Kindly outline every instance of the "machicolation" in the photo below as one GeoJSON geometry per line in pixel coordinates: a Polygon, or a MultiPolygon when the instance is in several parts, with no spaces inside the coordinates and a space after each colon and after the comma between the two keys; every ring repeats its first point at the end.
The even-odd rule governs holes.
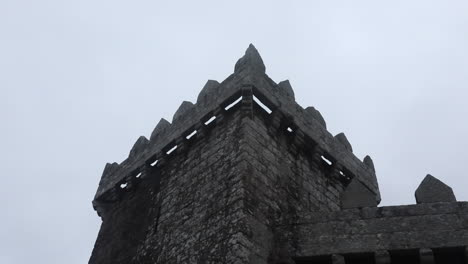
{"type": "Polygon", "coordinates": [[[195,104],[184,101],[174,115],[171,123],[164,119],[159,121],[149,139],[139,136],[124,162],[106,164],[92,205],[103,221],[89,264],[146,263],[256,263],[260,264],[353,263],[467,263],[468,225],[468,203],[457,202],[451,188],[429,174],[415,193],[417,205],[377,207],[381,199],[373,161],[368,155],[361,161],[354,155],[352,146],[343,132],[334,136],[327,131],[324,117],[313,107],[303,108],[295,102],[294,92],[288,80],[277,84],[266,75],[263,61],[254,46],[250,45],[243,57],[236,63],[234,73],[221,83],[209,80],[200,93],[195,104]]]}

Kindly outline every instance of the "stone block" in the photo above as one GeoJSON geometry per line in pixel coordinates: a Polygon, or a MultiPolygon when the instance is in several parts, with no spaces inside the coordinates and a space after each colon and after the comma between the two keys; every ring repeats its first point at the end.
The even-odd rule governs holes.
{"type": "Polygon", "coordinates": [[[118,163],[114,162],[114,163],[110,164],[112,163],[107,163],[102,174],[102,177],[104,177],[111,174],[115,171],[117,171],[120,167],[120,165],[118,163]]]}
{"type": "Polygon", "coordinates": [[[217,93],[219,89],[220,83],[215,80],[208,80],[199,94],[197,98],[197,104],[206,104],[210,102],[211,100],[209,99],[216,97],[217,93]]]}
{"type": "Polygon", "coordinates": [[[167,119],[161,118],[160,120],[154,129],[150,137],[151,142],[152,141],[156,140],[159,136],[171,126],[171,123],[166,120],[167,119]]]}
{"type": "Polygon", "coordinates": [[[294,101],[295,99],[295,97],[293,89],[289,81],[290,80],[286,80],[279,83],[278,84],[278,85],[283,93],[287,96],[286,97],[294,101]]]}
{"type": "Polygon", "coordinates": [[[149,141],[146,137],[142,136],[140,136],[133,146],[131,150],[130,149],[129,158],[137,157],[135,156],[139,155],[148,145],[149,141]]]}
{"type": "Polygon", "coordinates": [[[417,189],[415,193],[416,202],[419,204],[422,203],[449,202],[455,202],[456,200],[455,196],[453,192],[452,188],[433,176],[428,174],[421,183],[417,189]]]}
{"type": "Polygon", "coordinates": [[[341,197],[341,204],[343,209],[347,209],[365,207],[376,207],[378,203],[375,194],[371,192],[368,188],[355,178],[350,183],[342,194],[341,197]]]}
{"type": "Polygon", "coordinates": [[[186,113],[192,110],[194,107],[193,103],[192,103],[188,101],[183,101],[183,102],[179,107],[177,111],[175,113],[172,120],[173,122],[178,120],[182,118],[184,115],[186,113]]]}
{"type": "Polygon", "coordinates": [[[375,173],[375,169],[373,161],[369,155],[368,155],[363,159],[363,163],[370,169],[375,173]]]}
{"type": "Polygon", "coordinates": [[[326,128],[326,123],[323,117],[320,112],[313,107],[311,106],[306,108],[305,111],[309,116],[313,118],[317,121],[325,128],[326,128]]]}
{"type": "Polygon", "coordinates": [[[243,57],[238,60],[235,66],[235,73],[238,73],[245,70],[249,70],[254,72],[265,73],[265,66],[261,57],[254,45],[250,44],[243,57]]]}
{"type": "Polygon", "coordinates": [[[337,139],[348,151],[353,152],[352,146],[349,142],[347,138],[344,133],[340,133],[336,135],[335,134],[335,139],[337,139]]]}

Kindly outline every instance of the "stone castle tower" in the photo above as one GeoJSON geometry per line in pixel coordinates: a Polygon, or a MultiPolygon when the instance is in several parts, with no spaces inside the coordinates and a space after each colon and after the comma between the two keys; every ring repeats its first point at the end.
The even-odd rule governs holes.
{"type": "Polygon", "coordinates": [[[171,123],[162,118],[148,139],[143,136],[137,140],[125,161],[106,165],[93,202],[94,208],[102,219],[102,224],[89,264],[119,264],[224,263],[233,264],[380,263],[468,263],[466,255],[468,242],[468,203],[456,201],[452,189],[428,174],[415,193],[417,204],[404,206],[376,207],[381,202],[373,161],[368,155],[362,162],[353,154],[351,145],[343,133],[334,136],[327,131],[324,119],[314,107],[303,108],[295,102],[294,93],[288,81],[276,83],[265,74],[265,66],[255,47],[250,45],[245,54],[236,64],[234,73],[221,83],[209,80],[200,93],[196,103],[183,102],[175,114],[171,123]]]}

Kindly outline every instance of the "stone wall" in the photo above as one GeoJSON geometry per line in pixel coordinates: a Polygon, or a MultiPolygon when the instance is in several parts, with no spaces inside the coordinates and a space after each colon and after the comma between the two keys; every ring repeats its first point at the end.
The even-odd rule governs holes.
{"type": "MultiPolygon", "coordinates": [[[[339,211],[325,214],[320,212],[306,212],[284,227],[286,230],[291,228],[290,224],[296,227],[297,244],[296,251],[292,254],[298,259],[313,256],[321,256],[338,254],[343,255],[362,254],[373,255],[385,251],[394,255],[405,251],[407,255],[415,254],[419,258],[419,249],[433,249],[437,258],[442,249],[453,249],[460,248],[459,254],[464,255],[464,247],[468,241],[468,202],[452,202],[450,203],[429,203],[413,205],[352,209],[339,211]]],[[[455,260],[457,255],[452,255],[455,260]]]]}
{"type": "Polygon", "coordinates": [[[331,161],[336,169],[346,173],[351,178],[355,177],[373,193],[376,201],[380,203],[380,195],[373,165],[369,158],[360,161],[352,152],[352,148],[343,133],[334,136],[327,131],[325,121],[318,111],[312,107],[303,108],[295,102],[294,92],[288,81],[284,81],[277,84],[265,74],[265,67],[260,56],[254,47],[250,46],[245,55],[240,59],[236,65],[234,73],[221,83],[209,80],[198,96],[197,103],[183,102],[174,115],[172,123],[162,119],[155,128],[149,140],[142,136],[136,142],[132,149],[128,158],[119,164],[113,163],[106,166],[93,202],[96,210],[100,213],[100,203],[104,202],[115,201],[115,190],[121,182],[125,182],[129,178],[145,169],[144,165],[152,160],[157,156],[161,156],[161,152],[171,146],[184,141],[183,134],[189,132],[214,115],[222,114],[224,107],[245,92],[253,93],[273,110],[278,109],[277,113],[295,129],[301,138],[306,136],[309,147],[316,146],[316,151],[331,161]]]}
{"type": "Polygon", "coordinates": [[[106,164],[93,204],[103,221],[89,264],[165,263],[291,264],[320,263],[390,263],[390,256],[399,263],[398,258],[437,259],[443,264],[447,256],[464,254],[464,247],[468,242],[468,207],[466,203],[456,203],[452,189],[428,174],[416,193],[418,205],[377,208],[380,197],[373,161],[367,156],[361,161],[352,152],[352,147],[343,133],[333,136],[326,129],[326,122],[314,107],[303,108],[295,102],[294,93],[288,80],[276,84],[266,75],[263,63],[254,47],[250,46],[245,55],[237,62],[234,73],[221,83],[208,81],[194,104],[184,101],[174,115],[172,123],[162,119],[155,128],[149,140],[142,136],[136,142],[125,162],[106,164]],[[434,257],[431,249],[436,247],[434,257]]]}
{"type": "Polygon", "coordinates": [[[242,231],[245,225],[243,213],[243,190],[241,178],[242,159],[239,155],[241,132],[239,124],[242,120],[238,111],[231,115],[226,115],[221,123],[214,124],[212,130],[206,129],[204,137],[195,142],[185,150],[181,150],[166,165],[161,167],[161,191],[155,195],[160,202],[159,220],[157,226],[151,227],[143,244],[139,246],[136,262],[167,263],[246,263],[247,254],[242,252],[246,250],[240,242],[244,241],[242,231]]]}
{"type": "Polygon", "coordinates": [[[245,132],[245,142],[242,146],[248,161],[249,169],[247,175],[245,187],[246,191],[246,210],[252,234],[251,239],[254,244],[254,251],[259,258],[255,263],[274,263],[287,256],[281,256],[281,250],[289,251],[285,246],[295,244],[295,231],[292,229],[276,233],[276,226],[280,226],[290,219],[296,217],[305,211],[318,211],[327,212],[340,210],[340,196],[346,184],[331,169],[321,158],[314,154],[314,150],[307,148],[313,146],[295,140],[294,131],[288,131],[288,126],[276,125],[274,120],[275,112],[268,115],[255,104],[253,119],[246,119],[243,128],[245,132]],[[284,243],[286,239],[288,243],[284,243]]]}
{"type": "Polygon", "coordinates": [[[130,182],[117,195],[117,201],[103,206],[103,224],[90,263],[106,263],[110,260],[115,263],[274,263],[281,257],[277,253],[287,239],[296,239],[292,232],[287,236],[276,232],[276,226],[280,226],[305,211],[320,211],[327,212],[340,210],[340,196],[348,181],[331,168],[307,142],[297,140],[296,131],[288,130],[284,119],[278,123],[276,110],[269,114],[253,101],[252,94],[245,93],[240,103],[203,128],[198,128],[197,134],[154,166],[148,166],[138,180],[130,182]]]}
{"type": "Polygon", "coordinates": [[[203,131],[199,130],[194,138],[182,149],[176,150],[165,162],[143,177],[136,191],[127,190],[119,202],[115,203],[106,215],[90,263],[249,263],[248,242],[244,237],[245,219],[243,212],[243,196],[242,169],[245,165],[239,153],[242,135],[241,116],[240,111],[233,111],[232,115],[226,114],[222,120],[203,131]]]}

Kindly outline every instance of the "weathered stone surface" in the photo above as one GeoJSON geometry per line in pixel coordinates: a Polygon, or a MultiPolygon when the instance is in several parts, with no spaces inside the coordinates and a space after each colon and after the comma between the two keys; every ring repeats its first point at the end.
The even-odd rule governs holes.
{"type": "Polygon", "coordinates": [[[153,131],[150,138],[150,141],[152,141],[156,140],[157,137],[171,126],[171,123],[166,120],[163,118],[160,119],[160,120],[153,131]]]}
{"type": "Polygon", "coordinates": [[[104,169],[102,174],[103,176],[104,177],[114,172],[120,168],[118,167],[120,167],[118,163],[114,162],[115,163],[107,163],[104,169]]]}
{"type": "Polygon", "coordinates": [[[148,146],[149,141],[146,137],[142,136],[140,136],[135,143],[130,151],[129,156],[131,158],[133,158],[142,153],[144,149],[148,146]]]}
{"type": "MultiPolygon", "coordinates": [[[[108,185],[111,180],[111,175],[115,174],[117,171],[121,169],[121,167],[118,163],[114,162],[115,163],[107,163],[103,171],[100,182],[99,181],[99,186],[104,186],[108,185]]],[[[94,200],[93,202],[93,207],[98,213],[99,215],[99,211],[96,206],[96,202],[94,200]]]]}
{"type": "Polygon", "coordinates": [[[452,202],[457,201],[454,194],[452,188],[448,186],[441,181],[429,174],[428,174],[421,183],[417,189],[415,193],[416,201],[418,204],[423,203],[446,202],[452,202]]]}
{"type": "MultiPolygon", "coordinates": [[[[182,122],[173,123],[164,133],[159,133],[158,140],[151,139],[151,143],[146,153],[141,159],[146,160],[155,155],[172,142],[177,141],[181,134],[187,132],[199,123],[206,115],[215,110],[222,104],[227,103],[226,100],[232,100],[243,92],[244,87],[254,87],[256,95],[264,101],[273,109],[280,111],[291,118],[288,122],[294,121],[294,126],[302,132],[309,141],[317,142],[317,146],[321,151],[326,152],[328,156],[339,162],[351,175],[355,175],[370,189],[377,194],[378,199],[380,202],[380,194],[376,177],[359,159],[350,152],[342,151],[341,143],[336,140],[315,118],[311,118],[303,108],[279,91],[278,85],[263,72],[250,70],[246,71],[243,70],[230,76],[220,84],[215,93],[210,93],[210,97],[206,99],[206,104],[201,103],[196,105],[196,111],[190,111],[186,119],[182,122]]],[[[126,160],[121,163],[122,168],[118,171],[109,176],[110,180],[107,184],[99,186],[98,190],[95,197],[98,199],[107,192],[111,191],[117,184],[134,171],[139,169],[145,161],[135,162],[132,160],[126,160]]]]}
{"type": "Polygon", "coordinates": [[[194,104],[188,101],[183,101],[183,102],[179,107],[177,111],[175,113],[172,120],[173,122],[173,123],[177,121],[183,117],[186,113],[193,110],[194,108],[194,104]]]}
{"type": "Polygon", "coordinates": [[[253,255],[249,240],[243,233],[251,228],[247,222],[243,203],[244,191],[242,187],[246,171],[244,156],[240,155],[240,139],[244,138],[244,128],[241,124],[243,116],[237,112],[225,117],[225,125],[213,127],[202,139],[192,142],[191,148],[186,148],[183,154],[168,156],[164,166],[156,170],[149,170],[147,176],[134,192],[129,190],[122,196],[120,201],[112,205],[106,214],[90,263],[114,263],[118,264],[139,263],[248,263],[249,258],[253,255]]]}
{"type": "Polygon", "coordinates": [[[353,152],[352,146],[349,142],[347,138],[344,133],[340,133],[336,135],[335,136],[335,137],[348,151],[353,152]]]}
{"type": "Polygon", "coordinates": [[[218,92],[218,91],[220,84],[215,80],[208,80],[207,82],[199,94],[197,98],[197,104],[205,104],[210,103],[211,99],[215,98],[218,92]]]}
{"type": "Polygon", "coordinates": [[[375,169],[374,164],[372,159],[368,154],[363,160],[364,164],[374,172],[375,172],[375,169]]]}
{"type": "Polygon", "coordinates": [[[197,99],[197,105],[184,102],[174,116],[172,125],[163,118],[153,131],[150,142],[144,137],[139,139],[131,151],[130,158],[119,164],[106,165],[93,205],[103,221],[89,264],[190,263],[269,264],[304,264],[316,255],[322,260],[344,263],[362,253],[376,252],[376,263],[387,263],[389,256],[377,253],[405,249],[458,247],[468,245],[468,205],[464,203],[429,203],[416,205],[376,208],[380,196],[373,163],[369,156],[360,161],[352,152],[351,146],[344,135],[335,137],[326,131],[325,122],[319,112],[312,107],[304,109],[292,100],[295,96],[288,81],[277,84],[266,75],[262,59],[254,47],[250,45],[244,57],[236,63],[235,73],[222,82],[208,81],[197,99]],[[253,94],[274,111],[269,115],[259,108],[253,107],[251,99],[253,94]],[[242,94],[241,106],[229,111],[222,109],[242,94]],[[354,179],[348,184],[333,173],[341,170],[354,179]],[[322,162],[321,154],[334,161],[331,167],[322,162]],[[206,127],[205,120],[214,114],[217,121],[206,127]],[[294,133],[284,132],[286,126],[294,127],[294,133]],[[179,147],[169,155],[167,151],[175,144],[179,147]],[[196,130],[196,136],[190,139],[185,136],[196,130]],[[247,116],[244,107],[249,106],[247,116]]]}
{"type": "Polygon", "coordinates": [[[314,108],[315,107],[309,106],[311,107],[307,107],[305,110],[306,113],[313,118],[320,124],[325,128],[326,128],[326,123],[323,117],[319,111],[314,108]]]}
{"type": "Polygon", "coordinates": [[[376,199],[376,195],[373,193],[359,181],[357,179],[353,179],[343,192],[341,196],[341,204],[343,209],[357,208],[366,207],[376,207],[378,203],[376,199]]]}
{"type": "Polygon", "coordinates": [[[238,73],[246,70],[254,72],[265,73],[265,66],[261,57],[254,45],[250,44],[243,57],[238,60],[235,66],[235,73],[238,73]]]}
{"type": "Polygon", "coordinates": [[[293,89],[289,81],[290,80],[286,80],[279,83],[278,84],[278,85],[283,93],[284,93],[287,98],[289,98],[294,101],[295,99],[295,97],[293,89]]]}
{"type": "Polygon", "coordinates": [[[306,212],[292,222],[296,224],[295,238],[299,247],[294,256],[298,257],[366,252],[374,252],[382,250],[403,250],[407,249],[456,247],[466,244],[468,240],[468,202],[454,202],[452,203],[436,203],[401,206],[375,207],[345,210],[329,213],[322,212],[318,214],[314,212],[306,212]]]}
{"type": "MultiPolygon", "coordinates": [[[[197,100],[196,111],[185,112],[189,116],[182,122],[172,124],[162,119],[153,132],[150,143],[138,157],[123,161],[119,170],[110,174],[105,185],[99,187],[94,202],[104,221],[90,263],[249,263],[249,259],[257,263],[265,262],[273,250],[271,240],[274,235],[271,229],[272,224],[284,221],[278,215],[286,215],[306,209],[331,211],[340,209],[340,194],[343,190],[343,184],[339,182],[329,185],[325,170],[317,164],[311,166],[307,154],[291,149],[286,135],[279,130],[276,136],[270,134],[267,121],[261,113],[253,112],[248,117],[237,112],[224,116],[217,114],[224,121],[211,128],[200,127],[200,121],[228,98],[232,100],[245,84],[256,84],[256,94],[263,100],[272,100],[269,105],[280,107],[288,113],[297,113],[293,120],[298,123],[296,134],[314,138],[330,155],[336,156],[344,166],[363,179],[369,179],[361,162],[355,156],[339,152],[335,153],[336,144],[332,137],[315,119],[305,122],[305,111],[278,89],[276,84],[264,74],[263,62],[254,48],[250,47],[237,65],[236,73],[220,84],[209,82],[197,100]],[[184,143],[183,133],[195,128],[200,132],[194,143],[187,144],[183,151],[167,156],[159,152],[171,142],[184,143]],[[146,165],[150,157],[165,160],[155,169],[149,169],[146,165]],[[160,179],[159,188],[148,184],[146,179],[160,179]],[[138,203],[139,220],[133,220],[134,203],[138,203]],[[243,131],[227,140],[224,136],[229,136],[231,130],[243,131]],[[145,176],[140,182],[135,177],[142,169],[145,176]],[[110,204],[106,198],[110,193],[114,198],[110,204]],[[122,182],[129,183],[125,189],[119,188],[122,182]],[[258,186],[263,186],[264,192],[258,193],[258,186]],[[129,239],[125,236],[133,233],[138,234],[129,239]],[[139,227],[136,233],[132,229],[133,224],[139,227]],[[255,234],[253,238],[239,234],[255,234]],[[258,206],[267,200],[268,206],[258,206]],[[238,122],[228,121],[238,117],[238,122]],[[277,142],[274,150],[271,142],[277,142]],[[281,197],[276,201],[270,197],[281,197]],[[148,201],[146,197],[156,197],[148,201]],[[265,150],[259,155],[260,148],[265,150]],[[297,175],[301,175],[299,183],[297,175]]],[[[377,193],[376,182],[367,181],[377,193]]],[[[307,145],[297,147],[307,149],[307,145]]]]}
{"type": "Polygon", "coordinates": [[[255,87],[251,91],[255,90],[255,94],[273,110],[282,112],[284,116],[290,116],[289,122],[294,122],[294,126],[297,128],[295,134],[303,133],[307,141],[302,142],[315,142],[317,148],[326,153],[330,157],[338,161],[345,168],[348,173],[357,177],[369,188],[376,193],[380,202],[380,196],[376,175],[367,169],[366,165],[350,152],[342,151],[341,143],[334,139],[334,138],[319,121],[309,115],[302,107],[286,96],[278,89],[278,85],[272,80],[262,71],[248,70],[242,70],[231,75],[218,86],[213,93],[209,93],[209,97],[203,97],[206,99],[196,103],[196,111],[189,111],[184,121],[174,123],[162,133],[157,133],[157,138],[151,138],[151,143],[146,151],[139,161],[131,159],[125,160],[121,163],[121,169],[109,175],[107,183],[99,186],[95,196],[98,200],[108,192],[112,192],[113,188],[126,177],[135,171],[140,170],[144,163],[147,162],[160,152],[172,142],[181,141],[180,136],[197,126],[202,119],[212,112],[217,110],[222,105],[224,106],[227,100],[233,100],[243,92],[245,87],[255,87]]]}

